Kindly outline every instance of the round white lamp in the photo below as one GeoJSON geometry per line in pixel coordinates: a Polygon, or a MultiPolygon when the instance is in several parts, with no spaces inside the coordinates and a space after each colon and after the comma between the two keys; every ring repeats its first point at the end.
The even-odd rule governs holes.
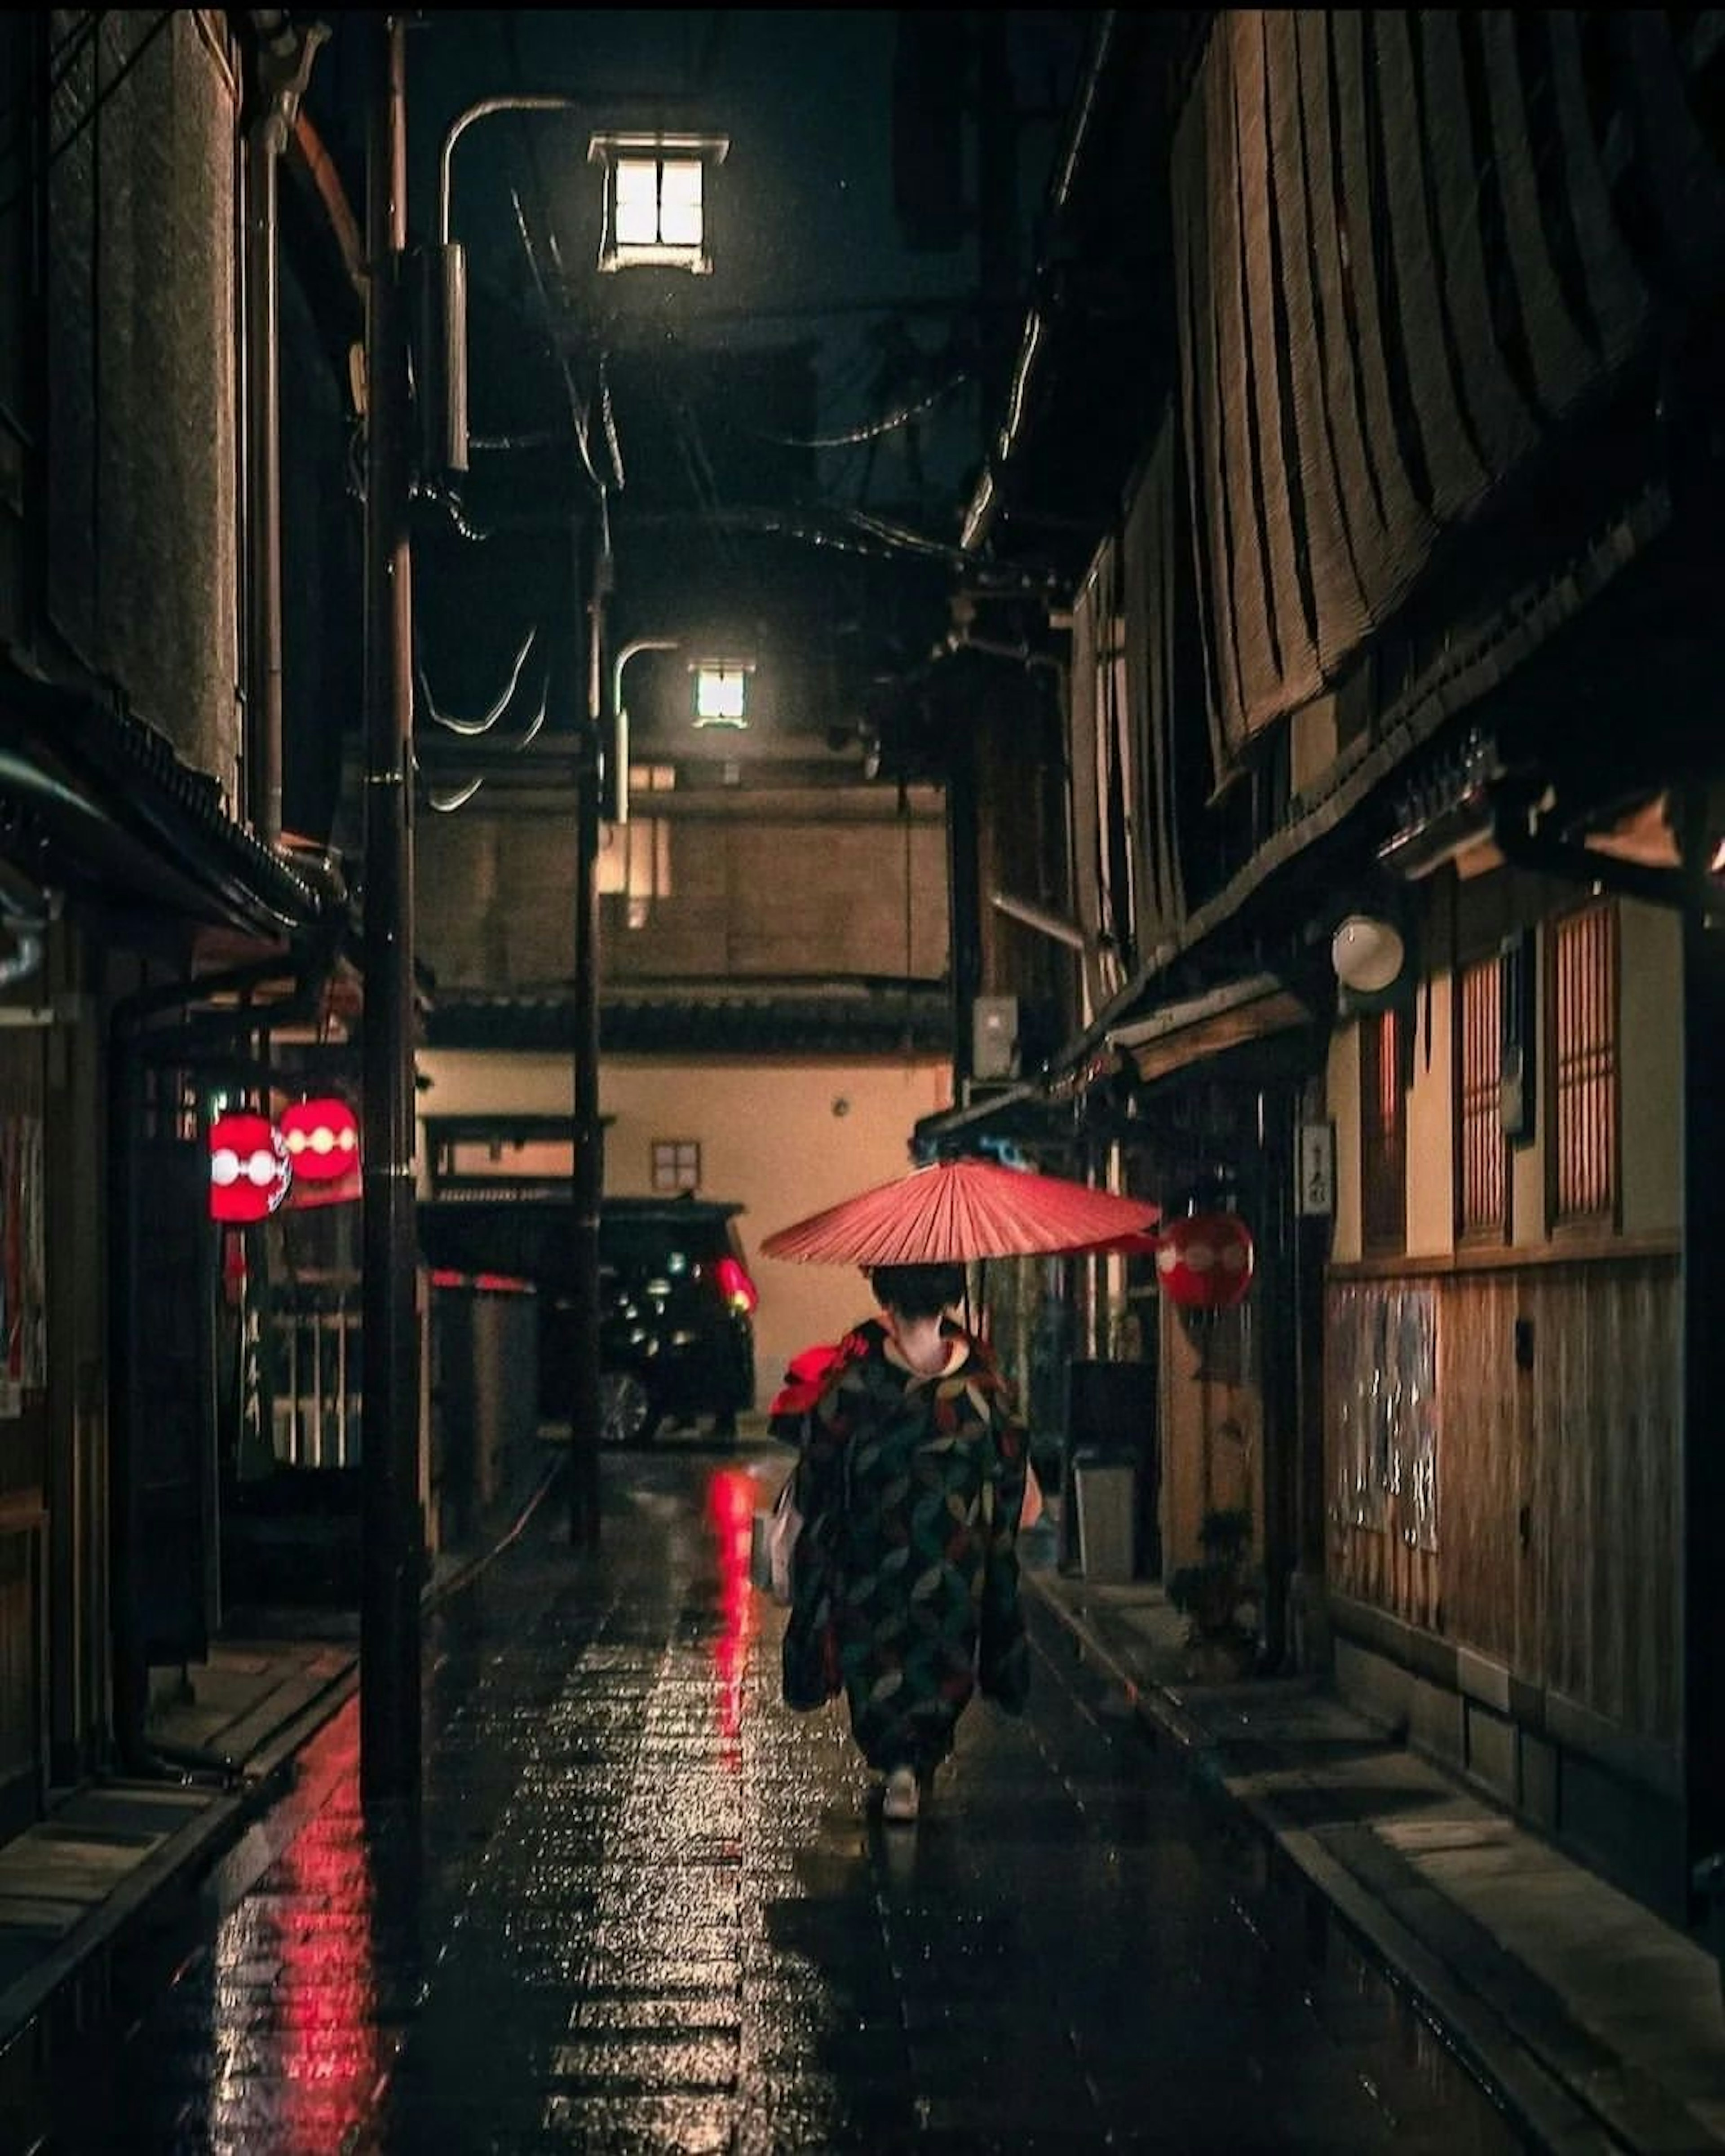
{"type": "Polygon", "coordinates": [[[1362,994],[1378,994],[1388,990],[1400,975],[1406,953],[1402,936],[1390,923],[1377,917],[1356,914],[1343,918],[1332,937],[1331,956],[1335,973],[1343,987],[1362,994]]]}

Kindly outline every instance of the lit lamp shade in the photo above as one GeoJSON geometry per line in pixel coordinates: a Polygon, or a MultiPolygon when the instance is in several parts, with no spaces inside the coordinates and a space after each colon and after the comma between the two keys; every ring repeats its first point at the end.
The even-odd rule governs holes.
{"type": "Polygon", "coordinates": [[[296,1102],[284,1109],[279,1126],[297,1181],[310,1183],[333,1182],[352,1173],[359,1164],[359,1130],[353,1110],[343,1101],[334,1098],[319,1098],[296,1102]]]}
{"type": "Polygon", "coordinates": [[[1173,1220],[1158,1234],[1156,1261],[1159,1289],[1175,1304],[1187,1309],[1216,1312],[1231,1308],[1244,1300],[1250,1284],[1254,1263],[1253,1240],[1244,1222],[1232,1214],[1197,1214],[1173,1220]]]}
{"type": "Polygon", "coordinates": [[[286,1146],[276,1127],[264,1116],[252,1113],[234,1113],[218,1117],[210,1125],[210,1216],[218,1221],[236,1225],[266,1219],[280,1208],[287,1194],[293,1173],[286,1146]]]}
{"type": "Polygon", "coordinates": [[[1401,973],[1405,957],[1405,945],[1400,933],[1390,922],[1370,915],[1349,915],[1337,927],[1332,941],[1332,960],[1336,976],[1344,988],[1362,994],[1379,994],[1391,988],[1401,973]]]}

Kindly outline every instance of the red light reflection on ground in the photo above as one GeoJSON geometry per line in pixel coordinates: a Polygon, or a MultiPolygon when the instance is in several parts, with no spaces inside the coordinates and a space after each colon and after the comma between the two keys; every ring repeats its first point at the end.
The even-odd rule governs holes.
{"type": "MultiPolygon", "coordinates": [[[[753,1591],[749,1577],[752,1523],[759,1492],[755,1479],[744,1470],[731,1467],[716,1471],[710,1481],[707,1503],[708,1522],[715,1534],[717,1547],[722,1628],[712,1644],[717,1685],[716,1712],[719,1732],[728,1743],[736,1740],[741,1726],[743,1682],[756,1623],[753,1591]]],[[[729,1763],[740,1768],[740,1758],[733,1757],[729,1763]]]]}
{"type": "MultiPolygon", "coordinates": [[[[354,1702],[332,1727],[334,1774],[316,1810],[285,1849],[270,1872],[229,1918],[217,1947],[218,1968],[254,1974],[274,1961],[275,1974],[264,2030],[235,2029],[223,2043],[223,2005],[229,1999],[243,2020],[258,2010],[250,1983],[218,1986],[216,2036],[219,2051],[241,2053],[253,2045],[275,2054],[260,2081],[270,2089],[270,2145],[282,2156],[323,2156],[346,2145],[346,2137],[373,2112],[398,2047],[397,2035],[381,2026],[373,1959],[374,1884],[359,1794],[357,1712],[354,1702]]],[[[234,2148],[259,2123],[249,2115],[234,2148]]]]}

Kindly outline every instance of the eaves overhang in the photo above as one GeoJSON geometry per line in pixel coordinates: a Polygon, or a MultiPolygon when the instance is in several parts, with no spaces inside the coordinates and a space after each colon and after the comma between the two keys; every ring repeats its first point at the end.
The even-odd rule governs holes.
{"type": "MultiPolygon", "coordinates": [[[[950,997],[942,984],[835,983],[803,988],[736,982],[685,988],[607,987],[599,1009],[601,1050],[608,1055],[838,1057],[940,1054],[950,1043],[950,997]]],[[[542,992],[448,992],[439,994],[428,1017],[427,1045],[433,1048],[500,1052],[574,1051],[573,1008],[567,991],[542,992]]]]}
{"type": "Polygon", "coordinates": [[[1201,993],[1167,1001],[1146,1017],[1111,1030],[1106,1045],[1130,1060],[1141,1082],[1152,1082],[1271,1035],[1313,1024],[1320,1014],[1277,974],[1260,972],[1201,993]]]}
{"type": "Polygon", "coordinates": [[[0,808],[7,812],[6,850],[25,871],[47,881],[64,882],[113,905],[137,906],[193,923],[223,924],[267,936],[292,935],[316,923],[326,909],[316,887],[228,814],[214,783],[182,763],[166,741],[114,701],[39,679],[0,657],[0,808]]]}

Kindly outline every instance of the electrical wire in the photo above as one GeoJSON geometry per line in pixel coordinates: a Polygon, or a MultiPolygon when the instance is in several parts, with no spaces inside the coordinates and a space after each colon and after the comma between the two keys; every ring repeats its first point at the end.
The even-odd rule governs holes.
{"type": "Polygon", "coordinates": [[[937,559],[954,567],[972,567],[973,558],[958,547],[932,538],[860,508],[854,508],[841,512],[850,522],[891,547],[927,558],[937,559]]]}
{"type": "Polygon", "coordinates": [[[829,435],[801,438],[752,429],[747,430],[757,439],[783,446],[812,450],[827,450],[866,444],[896,431],[930,410],[973,377],[962,371],[919,399],[856,427],[829,435]]]}
{"type": "Polygon", "coordinates": [[[439,814],[453,814],[475,797],[485,782],[482,774],[447,793],[440,793],[434,788],[428,789],[426,798],[430,808],[439,814]]]}
{"type": "Polygon", "coordinates": [[[588,404],[578,390],[567,360],[556,331],[556,319],[539,263],[538,255],[518,190],[511,185],[510,193],[531,275],[545,320],[554,360],[561,372],[569,406],[575,439],[583,465],[593,488],[603,496],[607,490],[593,463],[588,437],[588,404]]]}
{"type": "Polygon", "coordinates": [[[599,360],[599,386],[600,414],[616,487],[620,492],[626,484],[621,449],[615,418],[606,358],[602,352],[599,360]]]}
{"type": "Polygon", "coordinates": [[[516,655],[505,688],[488,712],[480,720],[464,720],[442,712],[433,698],[423,663],[415,667],[428,715],[434,722],[464,737],[474,737],[487,733],[507,708],[515,694],[525,664],[538,634],[536,624],[530,629],[516,655]]]}

